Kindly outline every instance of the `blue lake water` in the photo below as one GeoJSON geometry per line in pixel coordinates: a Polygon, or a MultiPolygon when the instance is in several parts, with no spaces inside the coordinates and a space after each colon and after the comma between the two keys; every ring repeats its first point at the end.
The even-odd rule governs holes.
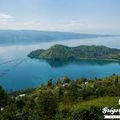
{"type": "Polygon", "coordinates": [[[91,78],[98,77],[104,77],[114,74],[112,73],[120,74],[120,63],[118,62],[99,61],[97,60],[85,60],[64,62],[57,62],[41,60],[31,59],[27,57],[27,54],[31,51],[39,48],[44,48],[46,49],[55,44],[62,44],[70,46],[85,45],[103,45],[114,48],[120,48],[120,38],[118,37],[112,37],[108,38],[101,38],[74,40],[59,41],[53,42],[44,43],[40,43],[25,45],[0,45],[0,85],[2,85],[5,89],[9,90],[13,90],[24,89],[30,87],[34,87],[38,86],[42,83],[46,83],[51,77],[54,81],[57,79],[66,75],[73,79],[81,77],[91,78]]]}

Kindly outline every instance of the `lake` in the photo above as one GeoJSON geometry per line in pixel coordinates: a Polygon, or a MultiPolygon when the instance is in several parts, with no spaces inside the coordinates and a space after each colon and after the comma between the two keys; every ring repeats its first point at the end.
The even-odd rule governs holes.
{"type": "Polygon", "coordinates": [[[87,45],[103,45],[114,48],[120,48],[120,38],[118,37],[108,37],[104,38],[100,38],[71,40],[66,40],[50,42],[43,43],[45,42],[39,43],[30,44],[22,45],[0,45],[0,85],[2,85],[7,91],[14,90],[24,89],[30,87],[34,87],[38,86],[43,83],[45,83],[50,79],[52,78],[53,80],[54,81],[65,76],[66,75],[70,77],[71,79],[75,79],[81,77],[91,78],[100,77],[104,77],[114,74],[112,73],[119,74],[120,74],[120,63],[118,62],[103,61],[95,60],[90,60],[70,61],[66,62],[50,61],[31,59],[27,57],[28,52],[29,53],[33,50],[44,48],[46,49],[55,44],[61,44],[70,46],[87,45]]]}

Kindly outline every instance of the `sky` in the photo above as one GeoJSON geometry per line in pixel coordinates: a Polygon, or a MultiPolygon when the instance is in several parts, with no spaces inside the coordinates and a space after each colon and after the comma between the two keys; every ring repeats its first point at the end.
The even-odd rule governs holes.
{"type": "Polygon", "coordinates": [[[19,30],[20,29],[35,30],[56,31],[80,32],[85,33],[106,33],[119,34],[120,32],[120,0],[0,0],[0,29],[15,29],[19,30]]]}

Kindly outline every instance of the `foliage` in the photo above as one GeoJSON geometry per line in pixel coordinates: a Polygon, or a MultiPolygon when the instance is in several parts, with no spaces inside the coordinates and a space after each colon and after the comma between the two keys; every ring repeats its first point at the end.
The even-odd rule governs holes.
{"type": "Polygon", "coordinates": [[[0,108],[5,106],[6,103],[7,105],[7,101],[8,99],[7,94],[4,89],[0,86],[0,108]]]}
{"type": "Polygon", "coordinates": [[[71,80],[66,76],[60,80],[60,77],[56,83],[52,83],[52,79],[50,79],[46,85],[41,85],[40,87],[32,89],[22,90],[18,91],[8,94],[2,89],[4,88],[0,87],[0,119],[3,120],[89,120],[103,120],[103,117],[101,108],[106,107],[112,107],[117,108],[118,106],[118,102],[120,95],[120,76],[114,74],[114,75],[111,76],[106,78],[97,79],[97,78],[89,80],[88,80],[84,78],[80,78],[75,80],[71,80]],[[21,96],[21,95],[25,94],[25,96],[21,96]]]}
{"type": "Polygon", "coordinates": [[[103,46],[94,46],[96,45],[89,46],[85,46],[83,45],[75,47],[68,47],[63,45],[59,45],[57,44],[46,50],[36,50],[31,52],[28,56],[31,58],[43,59],[50,60],[57,60],[61,61],[72,60],[89,59],[93,59],[110,60],[120,60],[120,50],[118,49],[110,48],[103,46]]]}

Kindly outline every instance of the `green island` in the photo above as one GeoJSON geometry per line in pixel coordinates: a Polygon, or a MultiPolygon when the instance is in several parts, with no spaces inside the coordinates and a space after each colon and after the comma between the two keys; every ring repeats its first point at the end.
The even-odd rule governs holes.
{"type": "Polygon", "coordinates": [[[31,52],[28,56],[31,58],[43,59],[48,60],[58,60],[63,61],[68,60],[72,60],[89,59],[106,60],[119,61],[120,59],[120,49],[110,48],[109,48],[105,46],[94,46],[96,45],[87,46],[83,45],[75,47],[70,47],[62,45],[57,44],[53,46],[48,49],[44,50],[45,49],[39,49],[31,52]]]}
{"type": "Polygon", "coordinates": [[[35,88],[30,88],[25,90],[21,90],[10,93],[7,93],[1,86],[0,89],[0,120],[104,120],[102,111],[103,107],[108,107],[119,108],[119,104],[118,103],[120,96],[120,76],[118,75],[113,74],[113,75],[108,77],[102,78],[96,78],[92,79],[80,78],[73,80],[66,76],[62,78],[57,79],[54,83],[52,79],[48,80],[48,83],[40,85],[39,87],[35,88]]]}

